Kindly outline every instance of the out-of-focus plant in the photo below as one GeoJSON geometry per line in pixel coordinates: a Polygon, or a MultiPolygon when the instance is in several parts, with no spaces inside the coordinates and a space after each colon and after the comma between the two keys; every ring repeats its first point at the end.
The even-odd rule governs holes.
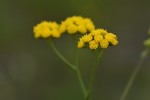
{"type": "MultiPolygon", "coordinates": [[[[130,77],[124,90],[119,100],[125,100],[125,99],[127,96],[132,85],[133,85],[134,81],[136,78],[141,68],[144,61],[148,55],[150,51],[150,37],[148,39],[144,41],[144,43],[145,49],[141,52],[140,59],[138,63],[130,77]]],[[[150,29],[149,27],[148,34],[150,36],[150,29]]]]}
{"type": "Polygon", "coordinates": [[[76,75],[78,79],[82,92],[83,92],[84,100],[89,100],[90,98],[92,86],[93,84],[96,71],[96,69],[98,62],[102,56],[103,54],[104,49],[108,48],[110,46],[114,46],[118,44],[117,36],[112,33],[108,32],[108,31],[101,28],[97,29],[96,29],[94,24],[91,20],[90,18],[84,18],[80,16],[73,16],[67,18],[59,24],[55,22],[51,21],[43,21],[35,26],[34,27],[33,32],[34,30],[34,37],[37,38],[41,38],[47,41],[49,45],[56,54],[62,61],[68,65],[67,67],[71,69],[76,75]],[[95,56],[95,60],[92,72],[91,71],[91,75],[89,79],[89,85],[87,86],[86,87],[84,83],[81,74],[78,61],[78,48],[88,48],[92,51],[90,52],[94,52],[95,56]],[[75,64],[72,63],[65,58],[57,49],[53,43],[54,40],[62,37],[60,36],[66,33],[71,35],[70,36],[73,38],[74,44],[74,46],[73,44],[75,51],[74,56],[75,60],[75,64]],[[79,40],[78,37],[78,36],[80,36],[79,40]]]}

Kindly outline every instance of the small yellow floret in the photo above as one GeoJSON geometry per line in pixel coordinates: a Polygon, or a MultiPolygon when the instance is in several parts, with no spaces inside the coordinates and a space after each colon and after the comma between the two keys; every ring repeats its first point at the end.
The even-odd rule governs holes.
{"type": "Polygon", "coordinates": [[[91,32],[91,30],[92,32],[95,28],[94,24],[86,24],[87,29],[91,32]]]}
{"type": "Polygon", "coordinates": [[[118,43],[119,42],[115,39],[113,39],[111,43],[113,45],[117,45],[118,43]]]}
{"type": "Polygon", "coordinates": [[[94,30],[90,33],[92,36],[101,35],[100,32],[102,32],[98,29],[94,30]]]}
{"type": "Polygon", "coordinates": [[[98,43],[95,41],[93,40],[89,42],[89,48],[92,49],[97,49],[98,47],[98,43]]]}
{"type": "Polygon", "coordinates": [[[51,33],[51,35],[55,38],[59,38],[60,36],[60,32],[59,31],[55,29],[56,30],[52,30],[51,33]]]}
{"type": "Polygon", "coordinates": [[[85,44],[81,38],[80,37],[80,41],[79,41],[77,46],[78,48],[82,48],[86,45],[85,44]]]}
{"type": "Polygon", "coordinates": [[[65,23],[62,22],[62,23],[59,28],[59,32],[62,33],[66,31],[66,28],[65,23]]]}
{"type": "Polygon", "coordinates": [[[94,38],[90,35],[87,35],[87,34],[82,37],[83,42],[89,42],[94,38]]]}
{"type": "Polygon", "coordinates": [[[117,39],[117,36],[116,35],[112,33],[107,33],[110,35],[114,38],[117,39]]]}
{"type": "Polygon", "coordinates": [[[43,37],[41,38],[46,38],[50,36],[51,35],[50,28],[50,22],[44,21],[40,23],[35,26],[34,27],[33,32],[34,30],[34,37],[36,38],[43,37]]]}
{"type": "Polygon", "coordinates": [[[78,31],[83,34],[87,32],[87,30],[84,25],[79,25],[78,27],[78,31]]]}
{"type": "Polygon", "coordinates": [[[109,44],[109,42],[105,39],[101,41],[100,44],[101,48],[107,48],[109,44]]]}
{"type": "Polygon", "coordinates": [[[77,32],[77,26],[73,24],[72,24],[68,26],[67,29],[69,34],[72,34],[77,32]]]}
{"type": "Polygon", "coordinates": [[[112,34],[113,33],[109,33],[105,35],[105,39],[113,45],[117,45],[118,43],[116,35],[112,34]]]}
{"type": "Polygon", "coordinates": [[[94,30],[95,28],[95,27],[92,21],[90,20],[92,19],[86,18],[85,17],[84,21],[86,25],[87,30],[91,31],[90,32],[94,30]]]}
{"type": "Polygon", "coordinates": [[[106,35],[108,33],[107,30],[101,29],[99,29],[101,35],[106,35]]]}
{"type": "Polygon", "coordinates": [[[112,42],[114,38],[113,38],[111,34],[107,34],[104,36],[105,38],[108,42],[112,42]]]}
{"type": "Polygon", "coordinates": [[[54,29],[58,29],[59,27],[59,25],[55,22],[50,22],[49,27],[53,30],[54,29]]]}
{"type": "Polygon", "coordinates": [[[95,35],[94,38],[95,41],[97,42],[101,42],[103,39],[103,37],[100,33],[99,35],[95,35]]]}

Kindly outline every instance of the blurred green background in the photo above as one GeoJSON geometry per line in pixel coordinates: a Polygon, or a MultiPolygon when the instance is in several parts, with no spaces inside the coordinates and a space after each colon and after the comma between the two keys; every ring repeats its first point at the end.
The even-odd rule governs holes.
{"type": "MultiPolygon", "coordinates": [[[[0,0],[0,100],[82,100],[82,94],[78,83],[74,74],[71,73],[70,70],[66,69],[66,65],[58,58],[44,40],[38,40],[34,39],[33,34],[33,26],[40,22],[44,20],[54,20],[59,22],[69,16],[75,15],[79,15],[91,18],[96,25],[96,27],[102,27],[113,33],[117,34],[119,41],[119,45],[115,47],[111,47],[106,50],[102,59],[100,62],[97,70],[96,79],[92,96],[92,100],[118,100],[123,90],[128,79],[136,65],[139,59],[140,53],[144,49],[143,42],[148,36],[146,35],[149,25],[150,27],[150,0],[0,0]]],[[[150,57],[148,57],[143,66],[131,90],[128,95],[127,100],[150,100],[150,57]]],[[[86,84],[89,77],[90,71],[92,67],[93,58],[93,54],[88,50],[79,50],[80,56],[81,71],[83,75],[84,81],[86,84]]],[[[71,61],[73,61],[73,52],[72,45],[70,36],[65,36],[55,41],[57,48],[59,48],[65,57],[71,61]]]]}

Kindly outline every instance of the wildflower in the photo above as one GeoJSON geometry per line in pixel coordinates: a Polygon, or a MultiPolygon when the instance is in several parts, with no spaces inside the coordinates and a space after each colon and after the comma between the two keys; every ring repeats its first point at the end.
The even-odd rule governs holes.
{"type": "Polygon", "coordinates": [[[89,48],[92,49],[97,49],[98,47],[98,43],[94,40],[93,40],[89,42],[89,48]]]}
{"type": "Polygon", "coordinates": [[[90,42],[91,41],[93,37],[91,35],[87,35],[87,34],[82,37],[83,42],[90,42]]]}
{"type": "Polygon", "coordinates": [[[118,44],[117,36],[112,33],[108,33],[106,30],[102,29],[95,29],[97,30],[93,30],[92,32],[81,37],[78,43],[78,48],[81,48],[85,46],[81,45],[83,46],[79,46],[82,44],[86,45],[85,44],[89,45],[89,48],[92,49],[97,49],[98,47],[102,48],[106,48],[110,45],[114,45],[113,46],[118,44]]]}
{"type": "Polygon", "coordinates": [[[103,40],[103,36],[100,34],[94,36],[94,40],[97,42],[101,42],[103,40]]]}
{"type": "Polygon", "coordinates": [[[101,48],[107,48],[109,44],[109,42],[105,39],[101,41],[100,44],[101,48]]]}
{"type": "Polygon", "coordinates": [[[70,24],[67,28],[68,33],[72,34],[77,32],[77,28],[76,25],[72,24],[70,24]]]}
{"type": "Polygon", "coordinates": [[[85,44],[81,38],[80,37],[80,41],[79,41],[77,46],[78,48],[82,48],[86,45],[85,44]]]}
{"type": "Polygon", "coordinates": [[[56,22],[52,22],[44,21],[40,23],[35,26],[34,27],[33,32],[34,30],[34,37],[37,38],[47,38],[51,36],[54,38],[59,38],[60,37],[60,33],[58,29],[59,27],[59,26],[56,22]]]}
{"type": "Polygon", "coordinates": [[[92,20],[88,18],[84,18],[80,16],[74,16],[70,17],[66,18],[66,19],[64,22],[63,20],[59,28],[60,32],[62,33],[66,31],[70,34],[73,34],[78,32],[82,34],[85,34],[88,30],[90,32],[94,30],[95,28],[95,27],[92,21],[90,21],[92,20]]]}

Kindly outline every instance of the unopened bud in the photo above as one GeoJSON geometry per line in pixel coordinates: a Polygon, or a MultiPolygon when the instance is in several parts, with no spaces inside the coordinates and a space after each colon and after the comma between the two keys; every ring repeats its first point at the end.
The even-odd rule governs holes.
{"type": "Polygon", "coordinates": [[[144,41],[144,45],[149,48],[150,48],[150,38],[144,41]]]}

